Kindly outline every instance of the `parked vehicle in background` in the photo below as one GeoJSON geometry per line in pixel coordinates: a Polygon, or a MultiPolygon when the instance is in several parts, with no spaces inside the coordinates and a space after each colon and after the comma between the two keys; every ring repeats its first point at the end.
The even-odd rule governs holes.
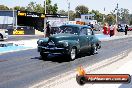
{"type": "Polygon", "coordinates": [[[128,26],[128,31],[132,31],[132,25],[130,26],[128,26]]]}
{"type": "Polygon", "coordinates": [[[118,24],[118,30],[116,31],[120,32],[124,32],[125,30],[125,24],[118,24]]]}
{"type": "Polygon", "coordinates": [[[102,29],[101,25],[97,24],[95,24],[94,26],[93,24],[95,31],[101,31],[102,29]]]}
{"type": "Polygon", "coordinates": [[[5,29],[0,29],[0,40],[3,40],[8,38],[8,31],[5,29]]]}
{"type": "Polygon", "coordinates": [[[49,54],[59,54],[64,55],[68,58],[67,59],[73,60],[76,59],[77,55],[80,53],[88,53],[93,54],[97,53],[97,50],[101,48],[101,41],[99,41],[99,40],[94,34],[94,33],[89,26],[73,25],[64,25],[60,26],[60,33],[56,34],[53,35],[48,38],[44,38],[40,39],[37,41],[38,47],[38,51],[43,59],[45,60],[49,54]]]}

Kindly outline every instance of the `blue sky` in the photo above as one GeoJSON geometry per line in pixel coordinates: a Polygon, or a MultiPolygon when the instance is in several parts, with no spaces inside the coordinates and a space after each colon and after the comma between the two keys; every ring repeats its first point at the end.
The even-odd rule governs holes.
{"type": "MultiPolygon", "coordinates": [[[[114,10],[114,7],[115,9],[117,3],[119,4],[119,8],[124,8],[129,9],[129,12],[132,13],[132,0],[69,0],[71,5],[70,8],[72,10],[74,10],[77,5],[83,5],[87,6],[90,10],[92,9],[97,10],[101,11],[100,12],[108,14],[110,11],[114,10]],[[106,10],[105,13],[103,10],[105,6],[106,10]]],[[[21,6],[27,6],[27,4],[31,1],[37,2],[38,3],[43,4],[43,1],[45,0],[0,0],[0,4],[3,4],[8,6],[11,7],[18,5],[21,6]]],[[[52,4],[57,3],[60,10],[61,9],[67,10],[67,0],[52,0],[52,4]]]]}

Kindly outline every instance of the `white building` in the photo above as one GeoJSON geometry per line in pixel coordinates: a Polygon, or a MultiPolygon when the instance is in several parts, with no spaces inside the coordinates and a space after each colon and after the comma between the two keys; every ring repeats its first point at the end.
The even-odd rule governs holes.
{"type": "Polygon", "coordinates": [[[97,20],[94,20],[94,18],[95,14],[81,14],[81,18],[75,18],[75,21],[81,21],[87,23],[87,24],[91,23],[92,24],[96,24],[97,22],[97,20]]]}

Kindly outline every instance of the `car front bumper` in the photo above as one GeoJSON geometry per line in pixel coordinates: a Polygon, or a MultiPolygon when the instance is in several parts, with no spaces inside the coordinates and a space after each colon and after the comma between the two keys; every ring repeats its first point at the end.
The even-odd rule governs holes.
{"type": "Polygon", "coordinates": [[[69,49],[68,48],[64,48],[52,47],[48,47],[38,46],[38,52],[42,52],[48,54],[68,54],[69,49]]]}

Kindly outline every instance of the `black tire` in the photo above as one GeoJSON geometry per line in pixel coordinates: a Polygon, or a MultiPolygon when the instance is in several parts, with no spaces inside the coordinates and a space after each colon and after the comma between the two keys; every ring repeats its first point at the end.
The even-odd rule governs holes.
{"type": "Polygon", "coordinates": [[[41,59],[43,60],[47,60],[48,54],[46,54],[42,52],[40,52],[41,59]]]}
{"type": "Polygon", "coordinates": [[[91,45],[91,49],[90,54],[92,55],[97,54],[97,50],[98,46],[97,48],[96,44],[92,44],[94,45],[91,45]]]}
{"type": "Polygon", "coordinates": [[[84,76],[80,76],[76,75],[76,80],[79,85],[84,85],[86,82],[86,80],[84,76]]]}
{"type": "Polygon", "coordinates": [[[3,40],[3,36],[4,35],[0,34],[0,40],[3,40]]]}
{"type": "Polygon", "coordinates": [[[77,49],[74,47],[72,47],[69,53],[68,57],[70,60],[71,61],[75,60],[77,56],[77,49]]]}
{"type": "Polygon", "coordinates": [[[98,44],[97,42],[96,47],[97,45],[97,49],[101,49],[101,44],[98,44]]]}

